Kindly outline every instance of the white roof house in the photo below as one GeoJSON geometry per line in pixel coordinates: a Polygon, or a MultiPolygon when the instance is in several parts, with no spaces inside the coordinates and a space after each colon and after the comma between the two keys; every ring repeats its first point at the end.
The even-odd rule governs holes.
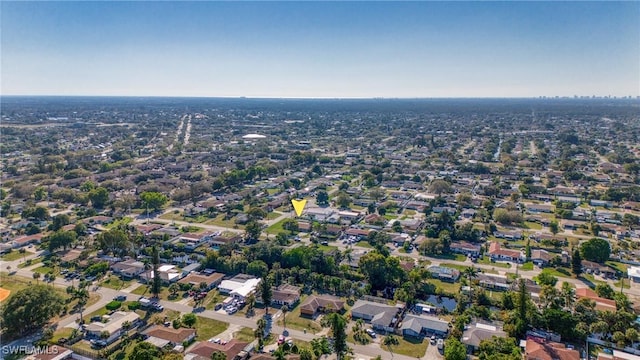
{"type": "Polygon", "coordinates": [[[630,279],[632,279],[633,282],[640,282],[640,267],[629,266],[627,269],[627,272],[630,279]]]}
{"type": "Polygon", "coordinates": [[[229,280],[223,280],[218,286],[218,290],[222,293],[227,293],[231,296],[238,298],[244,299],[249,295],[255,292],[257,288],[261,281],[261,279],[247,276],[243,276],[239,275],[229,280]]]}

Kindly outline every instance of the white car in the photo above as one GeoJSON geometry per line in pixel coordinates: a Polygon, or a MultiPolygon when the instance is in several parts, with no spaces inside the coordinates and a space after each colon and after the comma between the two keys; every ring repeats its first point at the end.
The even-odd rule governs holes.
{"type": "Polygon", "coordinates": [[[368,335],[369,335],[373,338],[377,337],[376,336],[376,332],[371,329],[368,328],[364,331],[366,331],[368,335]]]}

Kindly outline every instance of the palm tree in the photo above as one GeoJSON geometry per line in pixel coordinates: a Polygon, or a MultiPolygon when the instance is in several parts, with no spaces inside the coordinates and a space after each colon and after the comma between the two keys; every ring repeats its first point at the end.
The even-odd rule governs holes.
{"type": "Polygon", "coordinates": [[[266,320],[264,318],[260,318],[257,322],[257,327],[254,332],[254,335],[258,341],[258,348],[262,348],[263,343],[267,326],[266,320]]]}
{"type": "Polygon", "coordinates": [[[253,314],[256,301],[256,298],[254,294],[252,294],[247,297],[247,315],[249,315],[253,314]]]}
{"type": "Polygon", "coordinates": [[[281,309],[281,310],[283,314],[283,328],[286,329],[286,313],[287,313],[289,309],[287,305],[283,305],[281,309]]]}
{"type": "Polygon", "coordinates": [[[179,292],[179,286],[177,283],[173,283],[169,286],[169,290],[172,297],[177,297],[177,293],[179,292]]]}
{"type": "Polygon", "coordinates": [[[398,346],[399,344],[399,340],[393,335],[388,335],[383,341],[383,345],[387,346],[391,354],[391,358],[393,359],[392,345],[393,346],[398,346]]]}

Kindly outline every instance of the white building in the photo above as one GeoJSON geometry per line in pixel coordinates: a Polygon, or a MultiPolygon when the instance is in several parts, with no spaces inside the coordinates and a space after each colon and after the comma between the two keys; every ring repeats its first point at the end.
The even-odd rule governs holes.
{"type": "Polygon", "coordinates": [[[245,300],[249,295],[254,294],[262,279],[253,277],[248,275],[240,274],[229,280],[223,280],[218,286],[218,290],[223,294],[227,294],[230,296],[240,300],[245,300]]]}

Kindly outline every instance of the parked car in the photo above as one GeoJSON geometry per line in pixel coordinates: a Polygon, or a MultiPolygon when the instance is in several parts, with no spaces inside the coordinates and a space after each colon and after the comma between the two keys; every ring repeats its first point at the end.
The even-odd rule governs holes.
{"type": "Polygon", "coordinates": [[[127,297],[124,295],[119,295],[115,297],[114,300],[119,301],[126,301],[127,297]]]}
{"type": "Polygon", "coordinates": [[[373,338],[377,337],[376,336],[376,334],[374,330],[368,328],[364,331],[368,332],[366,333],[373,338]]]}
{"type": "Polygon", "coordinates": [[[439,350],[443,350],[444,344],[444,340],[442,339],[438,339],[437,342],[437,349],[439,350]]]}

